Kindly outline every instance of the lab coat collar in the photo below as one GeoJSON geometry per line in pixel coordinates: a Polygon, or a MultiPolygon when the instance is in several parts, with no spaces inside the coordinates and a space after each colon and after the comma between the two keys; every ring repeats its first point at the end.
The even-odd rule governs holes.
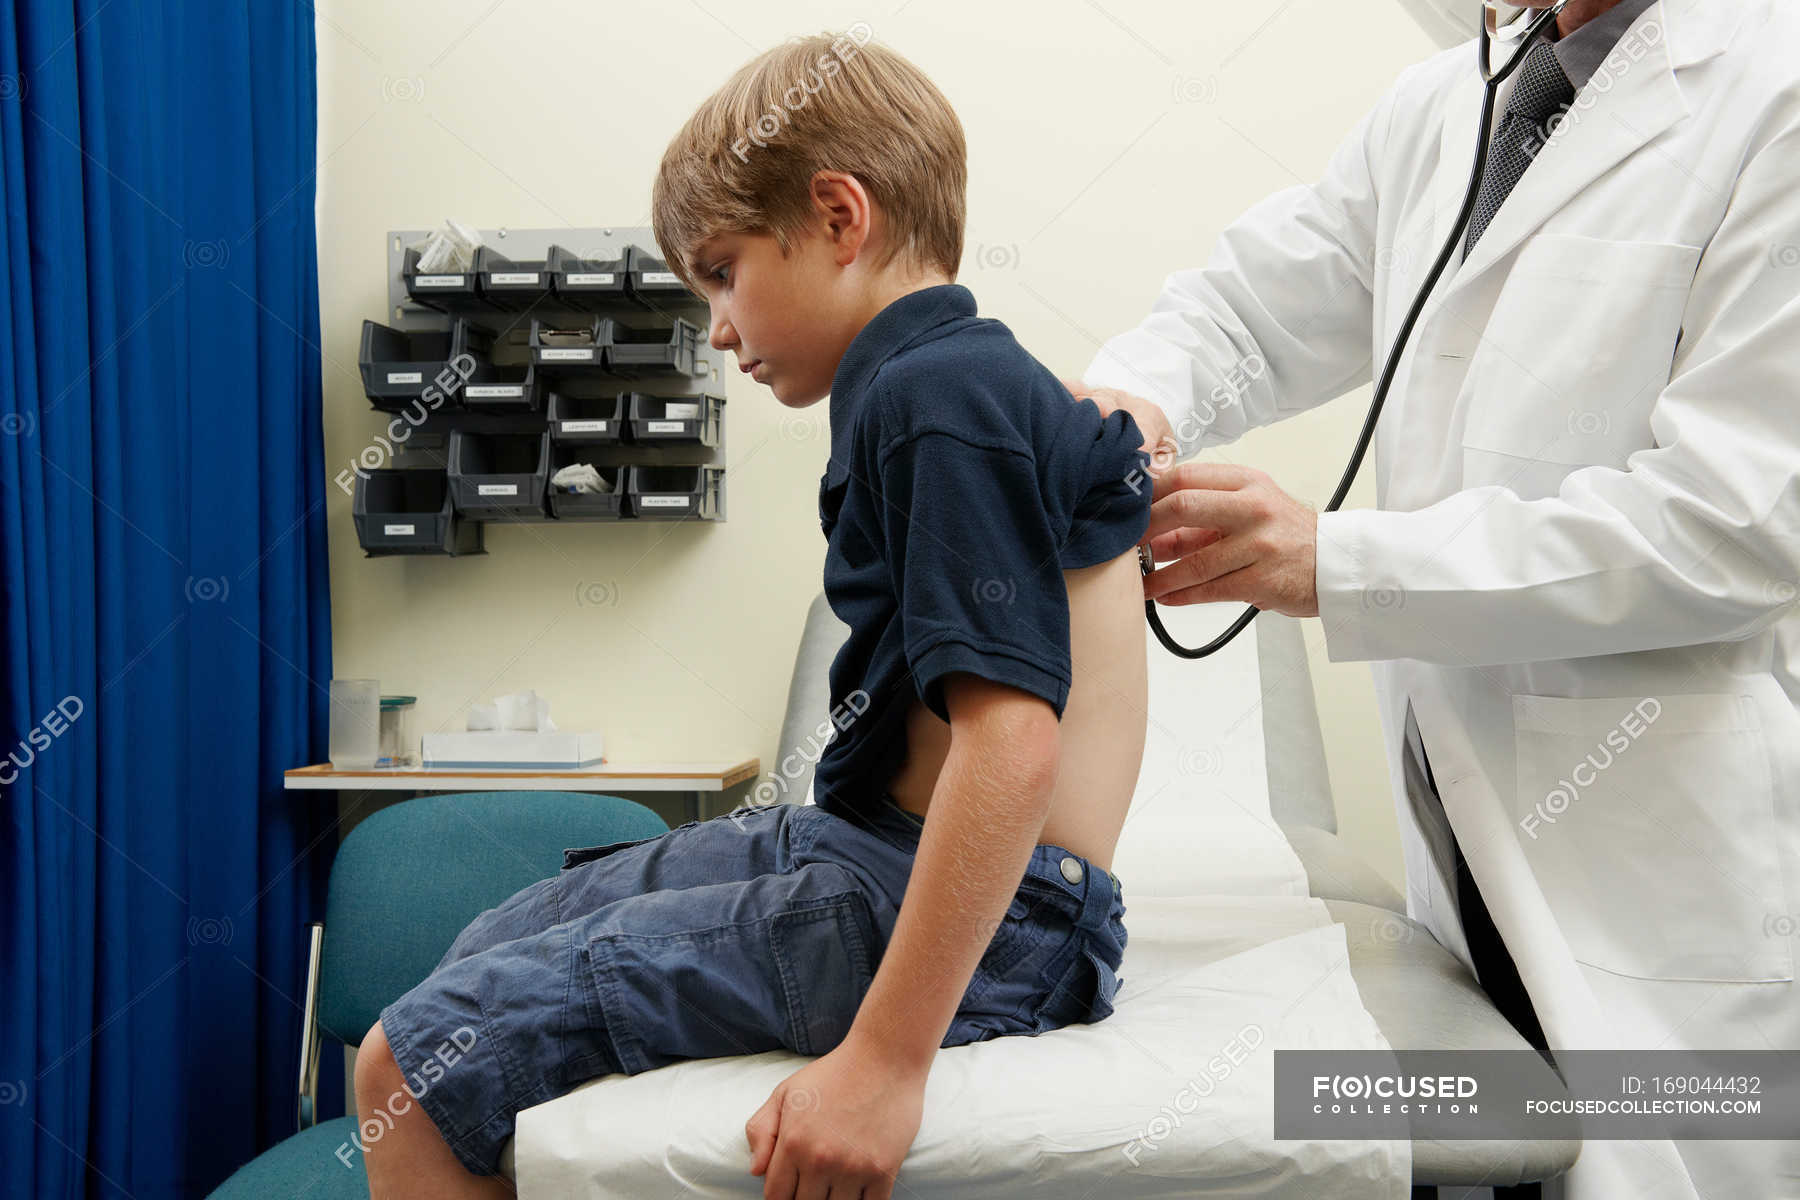
{"type": "Polygon", "coordinates": [[[978,307],[970,289],[955,283],[927,287],[902,296],[883,308],[859,331],[846,350],[836,370],[830,396],[831,453],[824,481],[829,488],[848,477],[851,461],[851,443],[855,414],[877,370],[884,362],[945,323],[975,315],[978,307]]]}
{"type": "MultiPolygon", "coordinates": [[[[1738,0],[1659,0],[1640,14],[1602,65],[1577,94],[1563,122],[1516,185],[1461,265],[1453,258],[1443,296],[1480,275],[1485,268],[1502,258],[1581,190],[1691,111],[1674,71],[1719,54],[1744,15],[1738,0]]],[[[1470,69],[1451,90],[1440,138],[1439,168],[1436,173],[1434,249],[1447,238],[1461,205],[1478,125],[1483,86],[1475,67],[1476,43],[1469,43],[1470,69]]]]}

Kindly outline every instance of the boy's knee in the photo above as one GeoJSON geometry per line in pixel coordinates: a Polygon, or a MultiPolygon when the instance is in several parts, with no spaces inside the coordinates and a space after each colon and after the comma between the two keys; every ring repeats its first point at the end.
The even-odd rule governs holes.
{"type": "Polygon", "coordinates": [[[360,1147],[372,1160],[379,1154],[378,1145],[396,1132],[404,1133],[407,1141],[428,1129],[435,1133],[435,1127],[422,1109],[408,1084],[403,1070],[396,1060],[381,1023],[377,1021],[358,1048],[354,1074],[360,1147]]]}
{"type": "Polygon", "coordinates": [[[372,1027],[358,1047],[354,1071],[355,1092],[361,1109],[366,1109],[370,1100],[378,1105],[396,1085],[403,1082],[401,1069],[396,1061],[379,1019],[372,1027]]]}

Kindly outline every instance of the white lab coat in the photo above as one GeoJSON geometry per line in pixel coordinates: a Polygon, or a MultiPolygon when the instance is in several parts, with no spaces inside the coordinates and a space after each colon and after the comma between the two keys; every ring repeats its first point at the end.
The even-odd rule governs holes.
{"type": "MultiPolygon", "coordinates": [[[[1406,791],[1402,756],[1408,708],[1415,716],[1451,824],[1554,1048],[1800,1049],[1800,710],[1800,71],[1800,11],[1783,0],[1661,0],[1640,16],[1463,262],[1452,261],[1405,352],[1373,444],[1377,509],[1320,514],[1316,547],[1320,618],[1330,659],[1372,661],[1403,838],[1410,913],[1467,960],[1448,863],[1432,855],[1434,811],[1406,791]]],[[[1320,183],[1274,194],[1225,230],[1207,267],[1174,273],[1141,326],[1108,341],[1083,378],[1157,400],[1193,450],[1326,402],[1371,377],[1456,215],[1470,167],[1481,96],[1473,41],[1406,70],[1339,149],[1320,183]]],[[[1800,1142],[1588,1142],[1565,1184],[1579,1200],[1800,1196],[1800,1142]]]]}

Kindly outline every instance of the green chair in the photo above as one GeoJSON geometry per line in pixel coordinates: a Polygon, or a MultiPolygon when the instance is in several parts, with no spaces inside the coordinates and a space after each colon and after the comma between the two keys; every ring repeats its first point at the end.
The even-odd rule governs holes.
{"type": "Polygon", "coordinates": [[[323,1037],[357,1046],[387,1005],[428,975],[466,924],[522,888],[561,870],[563,849],[651,837],[667,831],[669,825],[645,806],[614,796],[556,792],[484,792],[424,796],[374,812],[352,830],[339,849],[331,871],[325,924],[312,923],[301,1055],[297,1134],[245,1164],[212,1193],[211,1200],[277,1200],[287,1198],[366,1200],[369,1193],[353,1115],[316,1123],[317,1070],[323,1037]]]}

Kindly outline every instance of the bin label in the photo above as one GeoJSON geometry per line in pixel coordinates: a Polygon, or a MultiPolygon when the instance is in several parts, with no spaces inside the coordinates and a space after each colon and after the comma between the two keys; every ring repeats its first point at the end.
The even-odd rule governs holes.
{"type": "Polygon", "coordinates": [[[494,285],[519,285],[534,286],[539,284],[539,274],[532,272],[508,272],[500,273],[490,272],[489,277],[490,283],[494,285]]]}
{"type": "Polygon", "coordinates": [[[465,395],[469,398],[492,398],[523,397],[523,384],[518,385],[470,385],[465,388],[465,395]]]}
{"type": "Polygon", "coordinates": [[[465,277],[461,275],[421,275],[413,277],[413,287],[461,287],[465,285],[465,277]]]}
{"type": "Polygon", "coordinates": [[[594,353],[594,347],[585,348],[539,348],[539,356],[541,361],[592,361],[594,353]]]}
{"type": "Polygon", "coordinates": [[[565,276],[567,284],[574,286],[589,286],[612,285],[615,281],[615,273],[602,273],[589,272],[585,273],[570,273],[565,276]]]}
{"type": "Polygon", "coordinates": [[[639,495],[636,500],[641,507],[689,507],[692,498],[685,496],[673,496],[639,495]]]}
{"type": "Polygon", "coordinates": [[[387,379],[388,384],[413,384],[422,383],[422,372],[412,371],[410,372],[388,372],[387,379]]]}
{"type": "Polygon", "coordinates": [[[416,532],[415,524],[384,524],[383,529],[384,536],[414,536],[416,532]]]}
{"type": "Polygon", "coordinates": [[[477,490],[479,496],[516,496],[518,492],[518,484],[479,484],[477,490]]]}
{"type": "Polygon", "coordinates": [[[606,432],[608,425],[608,420],[566,420],[559,423],[563,433],[591,433],[606,432]]]}
{"type": "Polygon", "coordinates": [[[663,271],[646,271],[641,274],[642,283],[651,284],[676,284],[680,282],[673,272],[663,271]]]}
{"type": "Polygon", "coordinates": [[[700,404],[696,402],[682,402],[670,401],[665,403],[665,417],[672,419],[698,419],[700,415],[700,404]]]}
{"type": "Polygon", "coordinates": [[[645,433],[681,433],[683,429],[683,421],[668,421],[645,421],[645,433]]]}

